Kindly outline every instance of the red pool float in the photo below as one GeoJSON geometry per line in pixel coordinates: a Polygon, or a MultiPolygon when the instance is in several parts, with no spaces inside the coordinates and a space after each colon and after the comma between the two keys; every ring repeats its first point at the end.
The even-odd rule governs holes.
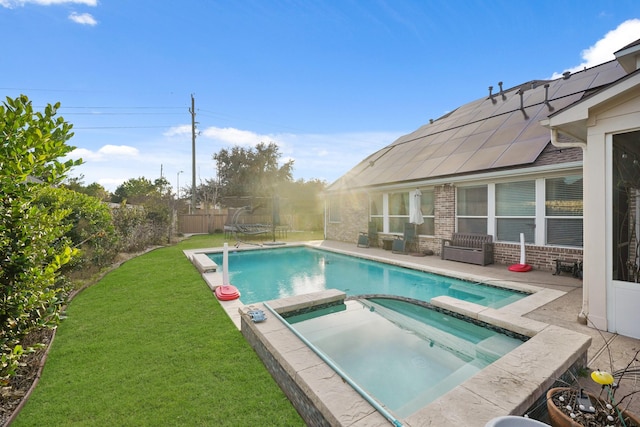
{"type": "Polygon", "coordinates": [[[516,272],[526,272],[531,270],[532,269],[531,265],[525,264],[515,264],[508,267],[508,270],[516,272]]]}
{"type": "Polygon", "coordinates": [[[232,285],[220,285],[215,290],[215,294],[218,299],[224,301],[232,300],[236,299],[240,297],[240,293],[236,287],[232,285]]]}

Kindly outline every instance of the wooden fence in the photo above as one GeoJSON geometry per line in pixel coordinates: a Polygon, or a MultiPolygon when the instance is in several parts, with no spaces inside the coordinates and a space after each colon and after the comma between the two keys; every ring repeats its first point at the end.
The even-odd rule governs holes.
{"type": "MultiPolygon", "coordinates": [[[[178,214],[178,232],[182,234],[195,234],[221,232],[224,230],[224,225],[230,223],[227,214],[213,213],[197,213],[193,214],[178,214]]],[[[315,230],[322,229],[323,219],[323,215],[295,215],[281,215],[280,219],[280,223],[289,227],[290,230],[315,230]]],[[[243,224],[270,224],[272,220],[270,215],[241,215],[238,219],[238,223],[243,224]]]]}

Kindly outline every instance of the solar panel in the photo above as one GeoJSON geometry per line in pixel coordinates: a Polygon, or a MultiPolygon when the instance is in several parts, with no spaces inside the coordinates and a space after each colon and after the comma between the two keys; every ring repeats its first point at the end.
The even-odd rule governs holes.
{"type": "Polygon", "coordinates": [[[567,79],[562,78],[551,81],[532,81],[504,91],[505,99],[498,93],[493,95],[493,101],[487,96],[464,105],[441,118],[399,138],[387,147],[373,154],[352,169],[330,187],[334,189],[345,186],[352,187],[377,185],[441,177],[449,175],[482,171],[498,168],[519,166],[533,163],[550,142],[549,131],[538,123],[550,114],[568,106],[582,98],[587,91],[612,82],[622,77],[626,74],[616,60],[573,74],[567,79]]]}

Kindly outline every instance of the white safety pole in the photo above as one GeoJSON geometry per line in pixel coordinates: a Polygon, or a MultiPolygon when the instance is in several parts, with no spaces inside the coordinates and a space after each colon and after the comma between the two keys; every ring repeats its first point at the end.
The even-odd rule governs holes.
{"type": "Polygon", "coordinates": [[[223,285],[227,286],[230,284],[229,281],[228,260],[228,243],[225,242],[223,246],[223,285]]]}

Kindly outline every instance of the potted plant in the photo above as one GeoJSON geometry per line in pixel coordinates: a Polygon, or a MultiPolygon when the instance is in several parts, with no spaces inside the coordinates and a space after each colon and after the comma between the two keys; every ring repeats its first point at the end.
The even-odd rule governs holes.
{"type": "Polygon", "coordinates": [[[637,359],[640,349],[625,369],[613,373],[597,370],[591,372],[591,379],[597,384],[601,386],[601,391],[599,395],[587,392],[581,387],[559,387],[551,388],[547,393],[547,407],[551,424],[555,427],[603,427],[607,426],[640,427],[640,417],[625,409],[626,399],[639,391],[633,391],[617,400],[615,394],[619,384],[615,380],[621,381],[625,375],[635,370],[630,365],[637,359]]]}

